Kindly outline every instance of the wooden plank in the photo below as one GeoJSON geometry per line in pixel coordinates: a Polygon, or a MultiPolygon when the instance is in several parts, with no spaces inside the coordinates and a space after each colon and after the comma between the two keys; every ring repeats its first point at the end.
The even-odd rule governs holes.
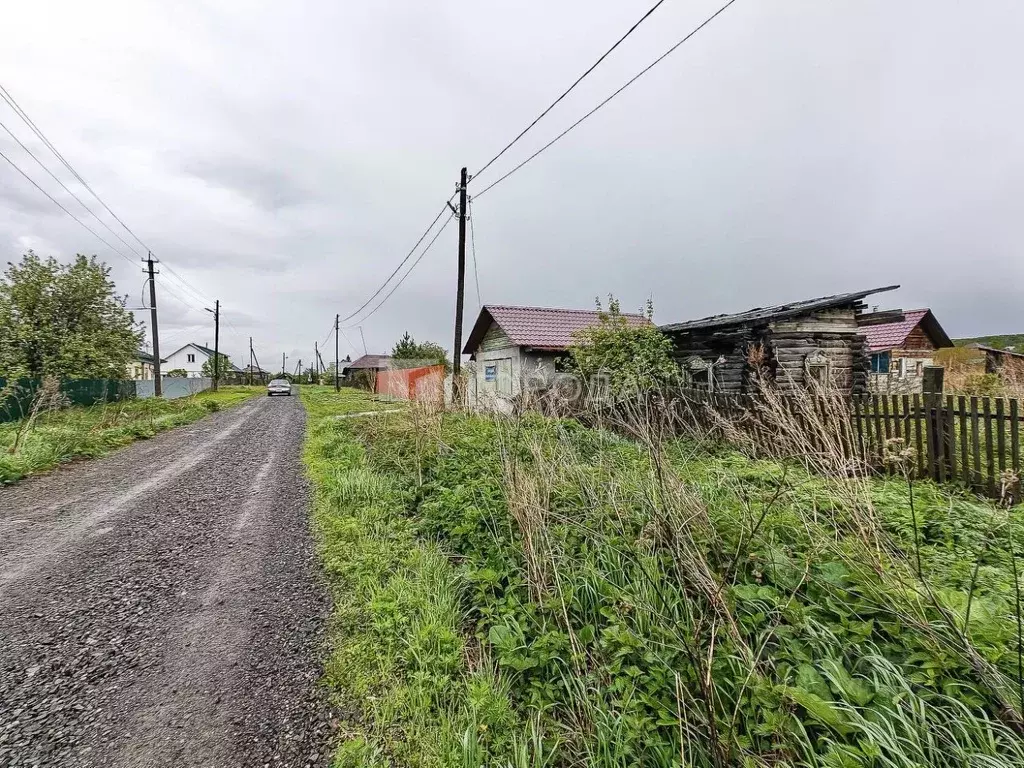
{"type": "Polygon", "coordinates": [[[1011,467],[1013,472],[1019,477],[1020,471],[1020,459],[1019,428],[1020,420],[1018,408],[1018,400],[1011,398],[1009,407],[1010,421],[1010,435],[1011,467]]]}
{"type": "Polygon", "coordinates": [[[862,430],[862,395],[853,395],[853,417],[854,431],[858,455],[861,460],[865,460],[866,456],[864,450],[864,442],[862,430]]]}
{"type": "Polygon", "coordinates": [[[889,406],[889,398],[883,395],[881,398],[882,417],[884,426],[886,446],[892,437],[889,406]]]}
{"type": "Polygon", "coordinates": [[[987,491],[990,497],[995,497],[995,461],[993,439],[993,428],[991,406],[991,400],[988,396],[982,399],[984,418],[984,432],[987,476],[986,481],[987,491]]]}
{"type": "Polygon", "coordinates": [[[979,488],[982,486],[983,480],[981,470],[980,454],[979,407],[978,399],[975,395],[970,398],[971,416],[971,436],[973,456],[973,484],[979,488]]]}
{"type": "Polygon", "coordinates": [[[946,469],[948,481],[957,481],[956,438],[955,408],[953,395],[947,395],[944,422],[944,436],[943,459],[946,469]]]}
{"type": "Polygon", "coordinates": [[[909,395],[905,394],[901,397],[902,425],[902,436],[904,449],[910,449],[912,444],[911,435],[911,414],[910,399],[909,395]]]}
{"type": "Polygon", "coordinates": [[[959,417],[960,455],[960,471],[961,477],[965,483],[970,484],[971,480],[971,476],[968,457],[967,405],[965,396],[960,395],[957,400],[959,417]]]}
{"type": "Polygon", "coordinates": [[[874,452],[877,457],[884,457],[884,443],[881,408],[878,395],[872,395],[872,403],[871,405],[874,417],[875,431],[875,448],[874,452]]]}
{"type": "Polygon", "coordinates": [[[946,482],[945,464],[943,457],[944,412],[942,408],[941,395],[934,394],[927,397],[929,417],[928,425],[929,437],[928,441],[931,471],[932,478],[941,483],[946,482]]]}
{"type": "Polygon", "coordinates": [[[996,416],[996,439],[998,468],[1001,475],[1006,469],[1006,446],[1004,398],[996,398],[995,404],[996,416]]]}
{"type": "Polygon", "coordinates": [[[917,468],[917,477],[922,478],[925,476],[925,458],[922,434],[923,429],[924,417],[921,407],[921,395],[916,392],[913,396],[914,417],[916,436],[917,468]]]}

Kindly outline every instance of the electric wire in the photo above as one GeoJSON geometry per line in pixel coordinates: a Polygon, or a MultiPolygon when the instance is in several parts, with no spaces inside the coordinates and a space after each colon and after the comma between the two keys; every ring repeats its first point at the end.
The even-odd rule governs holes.
{"type": "Polygon", "coordinates": [[[478,311],[482,308],[482,304],[475,243],[475,229],[472,202],[472,198],[468,198],[468,215],[470,227],[470,232],[471,246],[474,274],[475,284],[478,303],[478,311]]]}
{"type": "Polygon", "coordinates": [[[615,98],[690,39],[737,1],[730,0],[713,14],[707,18],[703,22],[646,67],[617,90],[565,130],[494,182],[475,195],[478,198],[511,176],[563,138],[569,133],[615,98]]]}
{"type": "Polygon", "coordinates": [[[36,135],[54,154],[72,174],[125,230],[147,251],[152,251],[109,207],[56,148],[43,133],[6,89],[0,83],[0,96],[26,123],[36,135]]]}
{"type": "Polygon", "coordinates": [[[107,246],[112,251],[130,263],[133,267],[136,266],[135,262],[112,245],[94,230],[73,214],[64,206],[45,190],[12,160],[1,151],[0,156],[6,161],[25,178],[52,202],[65,213],[107,246]]]}
{"type": "Polygon", "coordinates": [[[338,322],[346,322],[356,316],[361,312],[381,293],[400,270],[408,261],[439,220],[449,208],[449,203],[455,197],[454,193],[450,199],[442,206],[440,211],[409,252],[388,277],[366,301],[356,310],[338,322]]]}
{"type": "Polygon", "coordinates": [[[664,0],[659,0],[648,11],[593,64],[567,89],[496,155],[490,160],[475,174],[474,178],[478,177],[520,140],[542,119],[590,74],[623,42],[663,4],[664,0]]]}
{"type": "MultiPolygon", "coordinates": [[[[4,86],[0,83],[0,97],[31,130],[73,176],[130,235],[149,253],[153,250],[121,219],[93,189],[47,137],[4,86]]],[[[92,216],[132,252],[143,259],[142,254],[115,231],[73,192],[1,121],[0,126],[69,194],[92,216]]],[[[164,270],[181,284],[184,292],[192,294],[202,304],[213,302],[169,265],[161,261],[164,270]]],[[[111,246],[103,238],[99,239],[124,258],[128,258],[111,246]]],[[[42,191],[41,187],[33,181],[34,185],[42,191]]],[[[22,174],[31,180],[22,170],[22,174]]]]}
{"type": "Polygon", "coordinates": [[[0,121],[0,127],[52,178],[92,216],[130,251],[141,257],[141,253],[132,245],[126,241],[112,228],[104,221],[70,189],[39,158],[36,154],[19,139],[7,125],[0,121]]]}
{"type": "Polygon", "coordinates": [[[352,328],[357,327],[362,324],[380,309],[409,276],[440,236],[454,217],[453,213],[444,223],[406,272],[378,304],[366,315],[359,320],[357,324],[346,326],[348,328],[352,328]]]}

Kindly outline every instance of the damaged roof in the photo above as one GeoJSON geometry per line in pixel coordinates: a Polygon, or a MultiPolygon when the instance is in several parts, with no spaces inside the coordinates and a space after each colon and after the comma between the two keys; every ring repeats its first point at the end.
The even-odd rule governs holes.
{"type": "Polygon", "coordinates": [[[865,290],[799,301],[763,308],[755,308],[740,313],[715,315],[695,320],[659,326],[661,331],[668,333],[695,330],[703,330],[749,324],[757,325],[798,316],[814,311],[844,306],[858,302],[870,295],[895,290],[899,284],[865,290]]]}

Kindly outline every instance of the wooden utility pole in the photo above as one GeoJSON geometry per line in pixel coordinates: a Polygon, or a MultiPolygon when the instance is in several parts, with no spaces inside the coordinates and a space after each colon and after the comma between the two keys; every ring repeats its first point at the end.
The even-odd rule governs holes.
{"type": "Polygon", "coordinates": [[[286,366],[286,357],[285,353],[282,353],[282,369],[281,367],[282,376],[286,375],[285,364],[286,366]]]}
{"type": "Polygon", "coordinates": [[[249,375],[248,380],[249,386],[252,386],[253,380],[253,356],[252,337],[249,337],[249,352],[250,356],[249,361],[249,375]]]}
{"type": "Polygon", "coordinates": [[[336,392],[340,392],[340,381],[339,376],[340,372],[339,347],[338,334],[339,336],[339,324],[340,315],[336,313],[335,332],[335,353],[335,388],[336,392]]]}
{"type": "Polygon", "coordinates": [[[155,285],[154,261],[150,251],[147,259],[149,280],[152,335],[154,382],[154,391],[155,397],[162,397],[162,378],[158,332],[157,307],[155,285]]]}
{"type": "MultiPolygon", "coordinates": [[[[216,300],[213,312],[215,319],[214,371],[212,387],[213,391],[217,391],[219,379],[220,368],[219,357],[219,300],[216,300]]],[[[208,309],[206,311],[212,311],[208,309]]]]}
{"type": "Polygon", "coordinates": [[[315,377],[316,381],[310,383],[315,383],[319,384],[320,377],[319,375],[320,373],[318,361],[319,359],[318,344],[315,340],[314,345],[314,350],[315,352],[313,362],[311,367],[315,372],[315,377]]]}
{"type": "Polygon", "coordinates": [[[461,390],[459,379],[461,368],[461,359],[464,301],[466,254],[466,222],[467,200],[467,168],[463,167],[461,171],[459,190],[459,223],[458,266],[453,361],[452,398],[453,403],[461,402],[461,390]]]}

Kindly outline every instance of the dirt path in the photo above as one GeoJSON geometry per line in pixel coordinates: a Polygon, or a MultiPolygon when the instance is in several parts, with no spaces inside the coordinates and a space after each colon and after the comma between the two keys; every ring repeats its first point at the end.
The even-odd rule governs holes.
{"type": "Polygon", "coordinates": [[[321,632],[328,610],[327,596],[316,577],[316,564],[308,527],[308,493],[299,459],[306,416],[297,398],[261,398],[94,461],[85,462],[0,490],[0,766],[300,766],[325,764],[329,730],[327,709],[317,693],[321,632]]]}

